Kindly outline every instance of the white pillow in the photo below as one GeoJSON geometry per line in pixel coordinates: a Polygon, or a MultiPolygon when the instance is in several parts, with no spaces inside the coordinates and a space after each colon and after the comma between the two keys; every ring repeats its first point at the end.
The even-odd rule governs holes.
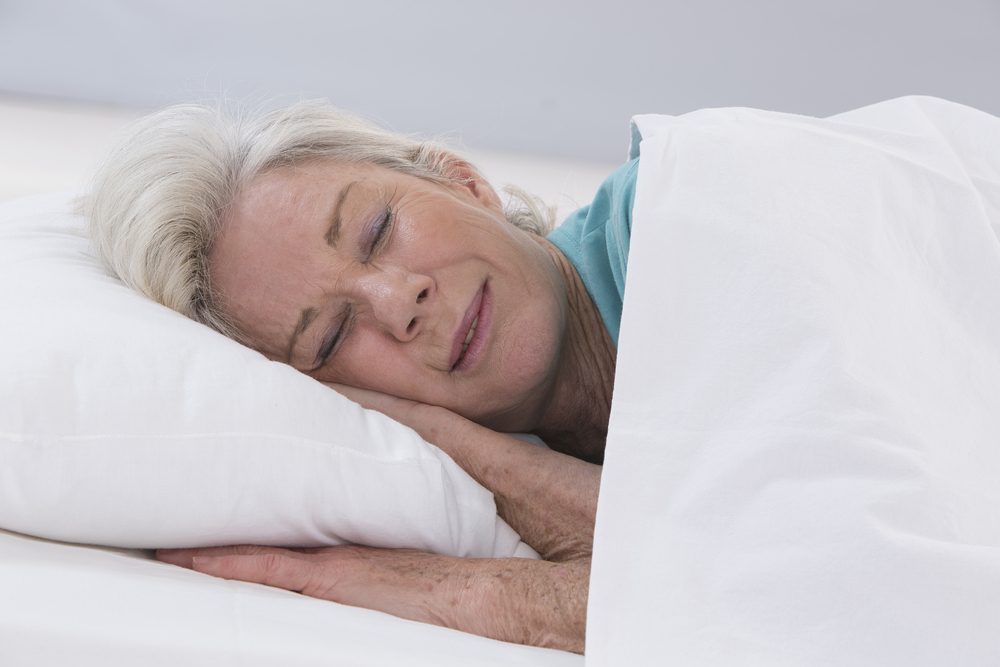
{"type": "Polygon", "coordinates": [[[52,539],[133,548],[172,548],[243,543],[313,546],[352,542],[385,547],[406,547],[466,557],[506,557],[518,551],[519,537],[496,515],[493,497],[444,454],[408,429],[379,414],[365,410],[288,366],[273,362],[176,313],[135,294],[103,272],[91,254],[82,218],[70,215],[72,196],[62,193],[18,200],[0,206],[0,349],[0,528],[52,539]]]}

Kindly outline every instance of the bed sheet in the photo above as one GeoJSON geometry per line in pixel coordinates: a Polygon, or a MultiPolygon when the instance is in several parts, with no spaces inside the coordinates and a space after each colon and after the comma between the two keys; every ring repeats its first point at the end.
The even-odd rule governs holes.
{"type": "Polygon", "coordinates": [[[399,619],[389,615],[318,600],[264,586],[219,580],[152,560],[150,552],[118,550],[58,543],[0,531],[0,663],[6,667],[71,664],[77,667],[189,666],[254,665],[268,666],[347,665],[361,667],[503,665],[529,665],[541,667],[583,667],[583,656],[495,641],[439,627],[399,619]]]}

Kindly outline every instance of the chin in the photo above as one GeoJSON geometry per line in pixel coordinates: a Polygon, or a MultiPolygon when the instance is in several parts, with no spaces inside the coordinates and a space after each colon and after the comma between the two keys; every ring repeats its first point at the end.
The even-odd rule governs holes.
{"type": "Polygon", "coordinates": [[[520,337],[520,343],[506,355],[502,369],[497,375],[496,385],[500,390],[491,391],[484,402],[488,407],[472,416],[466,415],[469,419],[494,430],[510,432],[529,432],[537,427],[554,394],[559,359],[562,349],[560,331],[562,327],[544,327],[540,330],[526,327],[520,337]]]}

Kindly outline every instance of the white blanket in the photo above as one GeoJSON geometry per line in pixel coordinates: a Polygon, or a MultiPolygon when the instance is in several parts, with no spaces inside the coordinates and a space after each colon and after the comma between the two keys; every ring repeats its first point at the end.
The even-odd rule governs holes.
{"type": "Polygon", "coordinates": [[[611,665],[999,665],[1000,655],[1000,119],[935,99],[907,97],[824,120],[740,109],[709,110],[678,117],[636,117],[633,153],[641,153],[614,400],[599,509],[588,623],[588,667],[611,665]]]}

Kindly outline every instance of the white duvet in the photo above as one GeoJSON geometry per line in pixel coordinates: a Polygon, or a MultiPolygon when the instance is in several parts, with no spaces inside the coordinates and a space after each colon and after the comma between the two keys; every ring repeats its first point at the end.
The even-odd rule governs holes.
{"type": "Polygon", "coordinates": [[[709,110],[678,117],[635,117],[632,155],[641,153],[612,416],[599,508],[588,622],[587,665],[999,665],[1000,653],[1000,119],[941,100],[909,97],[823,120],[741,109],[709,110]]]}

